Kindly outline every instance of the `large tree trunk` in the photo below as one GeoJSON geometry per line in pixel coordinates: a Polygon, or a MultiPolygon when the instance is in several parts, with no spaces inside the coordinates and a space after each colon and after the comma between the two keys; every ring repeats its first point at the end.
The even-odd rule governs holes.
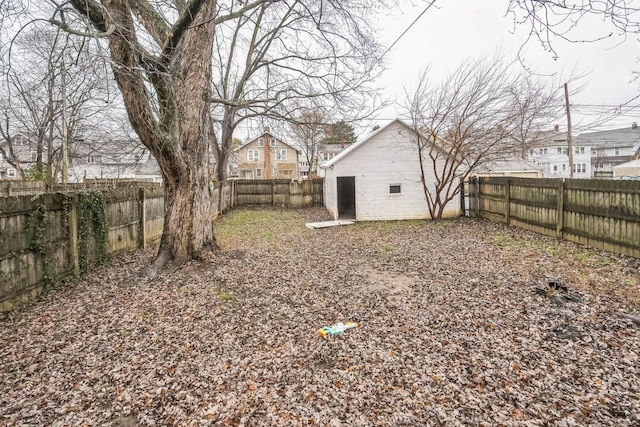
{"type": "Polygon", "coordinates": [[[203,251],[217,248],[213,228],[212,198],[209,189],[209,164],[208,147],[213,138],[209,104],[211,96],[211,67],[213,43],[213,30],[211,22],[215,11],[215,0],[204,4],[191,28],[187,30],[176,48],[170,67],[172,98],[172,106],[165,117],[175,146],[174,153],[161,161],[165,182],[165,216],[163,233],[158,256],[148,271],[152,276],[168,261],[180,263],[201,257],[203,251]]]}
{"type": "Polygon", "coordinates": [[[146,61],[134,47],[130,36],[136,32],[127,0],[111,0],[108,4],[109,12],[106,16],[106,26],[114,25],[117,30],[109,37],[114,76],[122,93],[130,120],[141,140],[158,161],[163,175],[165,191],[165,213],[164,226],[158,256],[146,272],[153,277],[168,262],[183,263],[191,259],[201,258],[202,252],[216,247],[213,226],[212,200],[209,191],[208,147],[213,138],[211,120],[209,111],[212,51],[213,47],[213,20],[217,3],[213,0],[199,1],[194,20],[187,24],[175,44],[168,44],[159,63],[152,66],[152,71],[147,71],[148,78],[154,86],[158,99],[157,111],[152,107],[151,96],[146,86],[145,77],[140,71],[140,63],[146,61]]]}

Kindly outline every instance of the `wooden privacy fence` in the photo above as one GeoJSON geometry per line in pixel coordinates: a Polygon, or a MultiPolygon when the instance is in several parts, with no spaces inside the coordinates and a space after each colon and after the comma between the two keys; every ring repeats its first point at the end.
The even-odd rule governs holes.
{"type": "Polygon", "coordinates": [[[298,181],[287,179],[255,180],[237,180],[227,181],[222,187],[229,186],[232,188],[223,197],[230,197],[230,206],[243,205],[267,205],[297,207],[305,207],[323,204],[323,186],[324,180],[321,178],[298,181]]]}
{"type": "Polygon", "coordinates": [[[640,258],[640,181],[584,179],[507,178],[501,177],[473,178],[469,181],[470,212],[478,216],[498,221],[548,235],[616,253],[640,258]]]}
{"type": "Polygon", "coordinates": [[[29,300],[40,294],[47,285],[53,285],[65,277],[78,275],[105,261],[110,253],[143,247],[150,242],[159,239],[162,232],[164,213],[163,188],[159,185],[145,188],[130,187],[115,189],[105,189],[88,192],[48,193],[29,196],[0,197],[0,311],[11,309],[16,302],[29,300]]]}
{"type": "MultiPolygon", "coordinates": [[[[160,183],[112,183],[90,184],[91,191],[68,191],[79,187],[86,190],[82,185],[58,187],[68,192],[42,193],[40,186],[28,184],[13,186],[14,191],[19,187],[27,195],[0,197],[0,311],[10,310],[17,302],[31,300],[43,291],[46,286],[57,283],[64,277],[75,276],[94,267],[104,261],[109,254],[143,247],[161,237],[164,219],[164,193],[160,183]],[[107,244],[100,245],[105,239],[107,244]]],[[[288,180],[229,181],[211,186],[213,218],[237,205],[258,204],[300,207],[322,204],[323,180],[317,179],[299,182],[288,180]]]]}

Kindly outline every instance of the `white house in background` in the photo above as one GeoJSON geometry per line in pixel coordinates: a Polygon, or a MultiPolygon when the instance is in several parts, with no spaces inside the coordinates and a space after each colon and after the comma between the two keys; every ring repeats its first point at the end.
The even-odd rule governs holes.
{"type": "Polygon", "coordinates": [[[591,155],[591,160],[593,176],[598,177],[609,177],[614,176],[614,166],[627,162],[631,160],[636,152],[640,149],[640,129],[635,121],[630,126],[625,128],[594,132],[580,134],[579,138],[592,148],[591,155]]]}
{"type": "MultiPolygon", "coordinates": [[[[530,149],[527,160],[537,166],[544,173],[544,177],[551,178],[568,178],[571,174],[569,163],[567,133],[559,131],[557,125],[554,131],[540,132],[535,138],[539,141],[535,146],[530,149]]],[[[573,166],[574,178],[590,178],[592,175],[592,166],[591,162],[592,154],[591,146],[584,140],[580,137],[573,137],[573,166]]]]}
{"type": "MultiPolygon", "coordinates": [[[[423,191],[415,132],[412,128],[397,118],[375,132],[370,133],[321,166],[325,177],[324,198],[325,206],[334,219],[345,218],[360,220],[382,220],[429,219],[430,215],[423,191]]],[[[445,208],[443,217],[454,217],[460,214],[460,197],[455,197],[445,208]]],[[[435,182],[430,161],[426,159],[429,163],[425,171],[427,182],[435,182]]]]}
{"type": "MultiPolygon", "coordinates": [[[[124,179],[152,182],[162,182],[162,177],[159,165],[147,149],[139,145],[131,148],[131,142],[121,142],[122,150],[109,150],[103,149],[99,152],[88,149],[74,151],[71,157],[72,163],[68,170],[69,182],[83,182],[88,179],[107,179],[111,180],[124,179]]],[[[116,148],[119,143],[113,143],[116,148]]]]}

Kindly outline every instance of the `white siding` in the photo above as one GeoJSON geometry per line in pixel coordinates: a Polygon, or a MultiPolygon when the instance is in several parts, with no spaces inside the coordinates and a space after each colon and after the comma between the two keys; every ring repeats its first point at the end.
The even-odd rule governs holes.
{"type": "MultiPolygon", "coordinates": [[[[325,188],[325,206],[334,218],[338,218],[337,193],[337,177],[355,176],[356,200],[356,220],[387,220],[410,219],[426,219],[430,218],[421,182],[417,147],[413,139],[413,132],[404,125],[397,121],[390,124],[368,140],[355,147],[331,167],[326,169],[325,188]],[[401,194],[389,194],[389,185],[401,185],[401,194]]],[[[459,215],[459,198],[455,197],[446,207],[444,217],[459,215]]],[[[431,161],[426,162],[427,182],[434,182],[431,161]]]]}

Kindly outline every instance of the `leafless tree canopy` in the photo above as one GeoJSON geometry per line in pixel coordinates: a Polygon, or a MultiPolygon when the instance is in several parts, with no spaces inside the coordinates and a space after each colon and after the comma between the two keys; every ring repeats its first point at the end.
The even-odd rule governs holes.
{"type": "Polygon", "coordinates": [[[433,82],[429,80],[428,70],[423,73],[416,91],[408,96],[406,106],[409,112],[413,126],[419,135],[418,146],[424,192],[432,217],[440,218],[445,207],[460,191],[459,180],[464,180],[477,168],[487,162],[512,158],[521,155],[525,149],[528,136],[561,108],[556,90],[549,89],[531,80],[531,76],[515,74],[509,64],[496,56],[483,59],[465,62],[441,82],[433,82]]]}
{"type": "MultiPolygon", "coordinates": [[[[95,50],[91,44],[50,25],[42,26],[27,26],[13,38],[12,43],[5,45],[6,49],[0,49],[0,63],[4,72],[0,87],[0,116],[2,120],[0,131],[3,142],[0,150],[22,177],[21,162],[25,162],[24,155],[13,148],[14,135],[20,134],[28,140],[29,145],[36,144],[36,159],[26,159],[33,162],[33,176],[54,180],[59,162],[63,115],[62,88],[64,87],[67,115],[66,119],[69,141],[88,141],[102,119],[101,115],[107,105],[110,80],[105,77],[107,71],[102,62],[96,61],[95,50]]],[[[106,128],[102,122],[101,129],[106,128]]]]}
{"type": "Polygon", "coordinates": [[[585,41],[590,42],[604,39],[615,36],[625,37],[630,34],[636,34],[640,32],[640,8],[637,2],[630,0],[584,0],[574,1],[530,0],[510,0],[506,12],[513,17],[514,26],[524,26],[529,28],[530,38],[537,38],[546,50],[557,56],[553,46],[554,39],[562,39],[570,42],[585,41]],[[586,38],[574,30],[582,24],[589,25],[591,35],[586,38]],[[609,25],[601,25],[603,22],[609,25]]]}
{"type": "MultiPolygon", "coordinates": [[[[237,125],[247,119],[295,122],[299,115],[311,110],[331,111],[334,116],[354,118],[370,115],[373,109],[363,107],[374,104],[368,99],[376,98],[376,92],[370,84],[380,71],[379,50],[366,14],[366,8],[376,2],[332,1],[266,2],[236,18],[225,21],[216,26],[213,72],[214,91],[212,101],[212,115],[219,132],[217,141],[218,179],[224,179],[226,171],[226,159],[233,132],[237,125]]],[[[229,5],[220,5],[226,10],[231,13],[229,5]]]]}

